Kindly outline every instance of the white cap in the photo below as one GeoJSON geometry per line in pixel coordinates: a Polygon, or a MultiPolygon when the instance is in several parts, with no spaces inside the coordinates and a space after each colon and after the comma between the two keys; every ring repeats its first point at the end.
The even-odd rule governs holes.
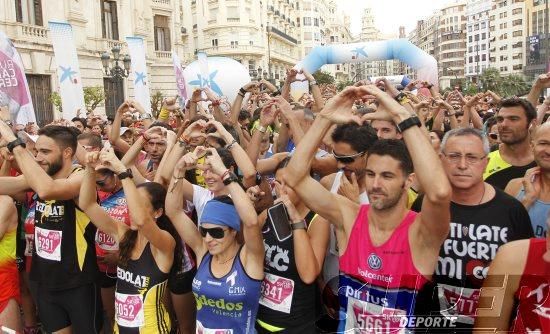
{"type": "Polygon", "coordinates": [[[132,130],[128,127],[121,127],[120,130],[120,135],[121,135],[128,131],[130,131],[132,130]]]}

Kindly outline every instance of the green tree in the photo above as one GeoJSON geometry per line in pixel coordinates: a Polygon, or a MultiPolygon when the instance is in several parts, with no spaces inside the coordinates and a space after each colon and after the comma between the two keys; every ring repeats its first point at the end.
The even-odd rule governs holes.
{"type": "Polygon", "coordinates": [[[52,92],[50,95],[49,100],[60,113],[62,113],[62,102],[60,94],[57,92],[52,92]]]}
{"type": "Polygon", "coordinates": [[[163,100],[164,100],[164,96],[162,92],[160,91],[155,91],[151,96],[151,108],[152,116],[156,119],[161,109],[163,100]]]}
{"type": "Polygon", "coordinates": [[[499,70],[495,68],[488,68],[483,71],[483,72],[479,78],[480,81],[485,91],[488,90],[494,91],[495,93],[499,94],[500,88],[501,83],[502,85],[502,78],[499,70]]]}
{"type": "Polygon", "coordinates": [[[501,96],[521,96],[526,94],[530,91],[530,86],[522,75],[512,74],[503,78],[502,83],[500,89],[501,96]]]}
{"type": "Polygon", "coordinates": [[[318,84],[333,84],[335,83],[335,79],[330,73],[323,71],[319,70],[312,74],[318,84]]]}
{"type": "Polygon", "coordinates": [[[84,100],[87,113],[90,113],[94,111],[98,105],[100,105],[105,99],[105,94],[103,86],[92,86],[83,88],[84,96],[84,100]]]}

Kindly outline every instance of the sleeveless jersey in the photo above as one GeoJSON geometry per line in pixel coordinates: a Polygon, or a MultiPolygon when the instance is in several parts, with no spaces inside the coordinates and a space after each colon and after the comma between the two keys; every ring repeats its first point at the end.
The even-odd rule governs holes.
{"type": "Polygon", "coordinates": [[[525,267],[518,289],[515,294],[515,298],[517,305],[517,313],[510,330],[515,333],[550,333],[550,263],[544,261],[542,257],[546,250],[546,239],[529,239],[529,248],[525,267]]]}
{"type": "Polygon", "coordinates": [[[368,213],[369,205],[362,205],[360,209],[351,232],[346,251],[340,258],[340,283],[339,296],[341,308],[339,330],[361,329],[381,333],[396,333],[405,331],[400,325],[400,321],[405,317],[413,314],[418,291],[427,283],[427,279],[416,269],[413,262],[409,240],[409,229],[417,214],[411,210],[385,243],[379,246],[372,245],[369,230],[368,213]]]}
{"type": "Polygon", "coordinates": [[[169,274],[161,271],[158,266],[152,253],[149,241],[144,248],[138,260],[129,259],[125,268],[117,267],[117,281],[115,293],[115,319],[114,334],[156,334],[154,333],[166,334],[170,333],[171,326],[169,315],[162,301],[166,291],[167,282],[169,274]]]}
{"type": "Polygon", "coordinates": [[[260,287],[263,280],[257,280],[249,277],[241,263],[239,250],[234,260],[230,272],[219,279],[213,275],[211,269],[212,256],[207,252],[199,265],[196,276],[193,280],[192,288],[196,301],[197,314],[196,319],[197,333],[210,334],[222,333],[226,334],[255,333],[254,327],[260,294],[260,287]]]}
{"type": "MultiPolygon", "coordinates": [[[[330,230],[328,247],[323,265],[322,275],[325,282],[333,291],[336,296],[338,293],[339,260],[339,250],[334,225],[330,224],[330,230]]],[[[340,171],[336,173],[330,192],[333,193],[337,193],[341,183],[341,178],[345,177],[343,171],[340,171]]],[[[362,192],[359,198],[360,204],[369,204],[369,200],[366,192],[362,192]]]]}
{"type": "MultiPolygon", "coordinates": [[[[119,222],[124,223],[129,226],[130,224],[130,220],[126,198],[122,187],[120,190],[112,194],[98,192],[100,201],[100,206],[108,213],[110,217],[119,222]]],[[[98,229],[97,230],[95,236],[95,249],[97,257],[104,257],[107,252],[112,251],[119,251],[118,242],[111,236],[98,229]]],[[[98,261],[99,270],[103,272],[112,274],[116,273],[116,266],[111,267],[98,261]]]]}
{"type": "MultiPolygon", "coordinates": [[[[547,231],[547,227],[546,222],[548,218],[548,214],[550,210],[550,203],[541,201],[542,200],[536,200],[531,206],[528,210],[535,238],[542,238],[546,237],[547,231]]],[[[516,198],[520,201],[525,197],[525,192],[523,186],[522,186],[516,198]]]]}
{"type": "Polygon", "coordinates": [[[94,249],[94,237],[96,229],[89,219],[77,206],[73,199],[69,200],[52,200],[44,201],[37,196],[35,212],[35,223],[34,238],[35,244],[30,275],[31,280],[38,282],[40,288],[51,290],[61,290],[73,288],[96,282],[98,270],[96,257],[94,249]]]}
{"type": "MultiPolygon", "coordinates": [[[[9,299],[14,298],[20,303],[19,279],[19,275],[16,262],[16,247],[17,229],[4,233],[4,234],[0,241],[0,306],[5,304],[9,299]]],[[[1,308],[0,313],[3,311],[1,308]]]]}
{"type": "MultiPolygon", "coordinates": [[[[303,326],[302,334],[305,330],[315,328],[314,323],[316,319],[315,300],[317,289],[315,283],[307,284],[302,281],[299,275],[295,260],[293,239],[292,235],[282,242],[278,240],[271,220],[268,216],[262,230],[266,254],[264,270],[265,276],[261,286],[261,296],[259,302],[258,321],[262,327],[281,330],[286,328],[286,332],[303,326]]],[[[309,222],[314,214],[310,211],[305,220],[309,222]]]]}
{"type": "Polygon", "coordinates": [[[501,156],[499,149],[488,154],[489,161],[483,175],[484,181],[502,190],[504,190],[509,181],[515,178],[523,177],[526,171],[531,168],[537,166],[534,161],[524,166],[514,166],[504,160],[501,156]]]}

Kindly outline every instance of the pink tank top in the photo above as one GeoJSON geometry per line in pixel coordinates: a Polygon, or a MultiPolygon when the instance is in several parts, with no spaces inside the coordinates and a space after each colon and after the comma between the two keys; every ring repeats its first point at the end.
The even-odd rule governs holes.
{"type": "Polygon", "coordinates": [[[369,205],[362,205],[352,229],[345,253],[340,258],[340,281],[339,296],[341,308],[340,313],[341,322],[339,330],[361,329],[368,330],[375,330],[381,333],[388,333],[403,329],[400,325],[402,318],[413,314],[417,292],[429,281],[414,267],[409,241],[409,228],[416,218],[416,213],[411,211],[406,216],[387,241],[379,246],[374,246],[370,239],[368,216],[369,205]],[[376,328],[371,328],[374,323],[376,328]]]}

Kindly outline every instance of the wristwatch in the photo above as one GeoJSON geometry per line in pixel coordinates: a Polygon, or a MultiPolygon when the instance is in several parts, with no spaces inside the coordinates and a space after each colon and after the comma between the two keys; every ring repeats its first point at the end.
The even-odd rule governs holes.
{"type": "Polygon", "coordinates": [[[398,129],[400,133],[402,133],[406,130],[416,125],[416,126],[420,127],[421,125],[421,123],[418,117],[417,116],[413,116],[411,117],[406,119],[398,124],[397,125],[397,129],[398,129]]]}
{"type": "Polygon", "coordinates": [[[227,177],[223,179],[223,184],[226,186],[232,183],[233,182],[237,182],[238,180],[237,176],[232,172],[228,172],[228,176],[227,177]]]}
{"type": "Polygon", "coordinates": [[[133,179],[133,174],[131,169],[127,169],[127,170],[117,175],[120,180],[122,180],[128,178],[133,179]]]}
{"type": "Polygon", "coordinates": [[[21,138],[18,138],[14,140],[7,144],[7,148],[10,153],[13,153],[13,149],[18,146],[23,146],[21,147],[26,148],[26,144],[25,143],[21,138]]]}
{"type": "Polygon", "coordinates": [[[309,86],[311,87],[312,86],[317,85],[317,83],[314,79],[313,81],[309,82],[309,86]]]}
{"type": "Polygon", "coordinates": [[[307,230],[307,225],[305,221],[306,220],[302,220],[298,222],[294,222],[290,224],[292,230],[302,229],[307,230]]]}

